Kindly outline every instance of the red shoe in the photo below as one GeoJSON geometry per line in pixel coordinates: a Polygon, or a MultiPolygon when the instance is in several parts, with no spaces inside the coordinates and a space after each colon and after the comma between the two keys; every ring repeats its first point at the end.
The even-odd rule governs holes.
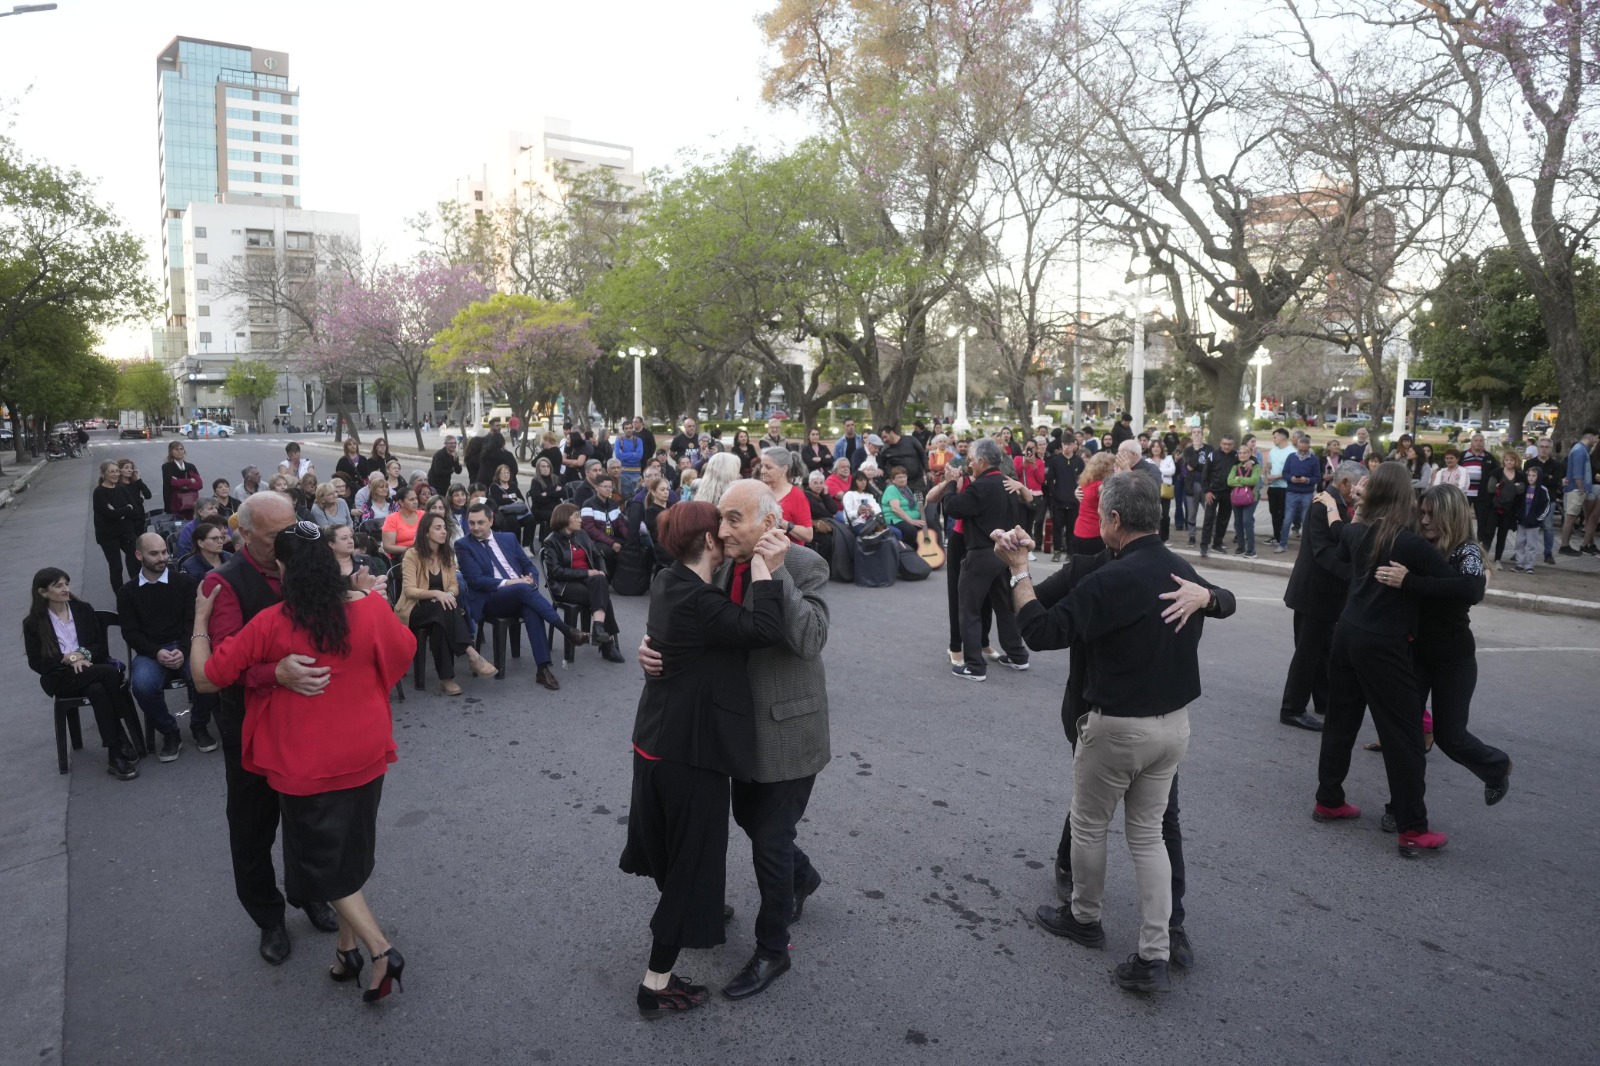
{"type": "Polygon", "coordinates": [[[1432,831],[1412,831],[1400,832],[1398,839],[1398,850],[1403,857],[1415,857],[1421,850],[1441,850],[1448,843],[1448,837],[1443,833],[1432,831]]]}
{"type": "Polygon", "coordinates": [[[1315,821],[1329,821],[1346,820],[1358,818],[1361,812],[1359,807],[1346,803],[1334,808],[1327,807],[1319,803],[1314,806],[1312,816],[1315,821]]]}

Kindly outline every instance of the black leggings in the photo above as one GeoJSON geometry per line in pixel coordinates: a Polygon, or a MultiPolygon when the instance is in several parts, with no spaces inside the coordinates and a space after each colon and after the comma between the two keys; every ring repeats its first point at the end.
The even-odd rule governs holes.
{"type": "Polygon", "coordinates": [[[1420,693],[1425,707],[1431,692],[1434,739],[1439,748],[1453,761],[1465,767],[1486,784],[1499,783],[1510,769],[1511,761],[1507,753],[1484,743],[1468,730],[1468,718],[1478,673],[1475,658],[1430,664],[1419,655],[1416,666],[1420,693]]]}
{"type": "Polygon", "coordinates": [[[123,571],[125,566],[127,573],[127,579],[131,579],[139,572],[139,564],[134,554],[134,541],[123,543],[98,542],[107,563],[111,590],[114,595],[124,582],[123,571]]]}
{"type": "Polygon", "coordinates": [[[619,632],[615,611],[612,607],[608,579],[600,576],[591,576],[580,582],[567,582],[557,603],[571,605],[592,611],[604,611],[606,617],[603,623],[604,630],[614,636],[619,632]]]}
{"type": "Polygon", "coordinates": [[[667,974],[671,972],[679,955],[680,948],[675,945],[668,945],[657,939],[653,941],[649,959],[648,968],[652,973],[667,974]]]}
{"type": "Polygon", "coordinates": [[[131,713],[126,703],[131,703],[131,695],[125,685],[121,670],[108,663],[95,663],[76,673],[58,673],[53,679],[51,695],[55,698],[71,698],[84,697],[89,698],[103,746],[115,753],[130,742],[123,736],[121,723],[124,712],[131,713]]]}
{"type": "Polygon", "coordinates": [[[412,630],[427,630],[427,637],[434,661],[437,676],[441,680],[453,680],[455,676],[455,660],[473,644],[464,611],[459,607],[448,611],[434,601],[425,601],[414,606],[410,622],[412,630]]]}

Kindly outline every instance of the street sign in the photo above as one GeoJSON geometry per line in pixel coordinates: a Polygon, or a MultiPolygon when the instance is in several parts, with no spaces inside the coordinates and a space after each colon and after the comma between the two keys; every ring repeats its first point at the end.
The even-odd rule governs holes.
{"type": "Polygon", "coordinates": [[[1433,379],[1420,379],[1406,378],[1403,383],[1403,393],[1407,400],[1431,399],[1433,391],[1433,379]]]}

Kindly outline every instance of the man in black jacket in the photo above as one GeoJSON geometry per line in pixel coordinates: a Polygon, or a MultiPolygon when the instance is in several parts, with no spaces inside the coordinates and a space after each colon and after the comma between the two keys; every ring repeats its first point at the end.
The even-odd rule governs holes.
{"type": "Polygon", "coordinates": [[[925,480],[927,468],[926,450],[915,437],[902,435],[900,426],[892,423],[881,430],[885,446],[876,458],[879,468],[890,472],[897,466],[904,467],[907,473],[910,488],[921,493],[926,489],[925,480]]]}
{"type": "Polygon", "coordinates": [[[454,477],[464,474],[464,468],[458,452],[458,440],[454,434],[446,434],[444,441],[444,446],[433,455],[427,477],[428,483],[437,495],[447,495],[454,477]]]}
{"type": "Polygon", "coordinates": [[[1052,562],[1060,562],[1070,547],[1072,530],[1078,511],[1076,492],[1077,482],[1084,468],[1084,461],[1078,454],[1078,445],[1075,437],[1070,431],[1063,435],[1058,448],[1047,456],[1044,490],[1050,507],[1053,531],[1052,562]]]}
{"type": "Polygon", "coordinates": [[[1203,480],[1205,511],[1205,519],[1200,535],[1199,550],[1201,557],[1207,557],[1209,550],[1222,550],[1232,512],[1228,479],[1238,462],[1234,438],[1224,435],[1206,467],[1203,480]]]}
{"type": "Polygon", "coordinates": [[[1184,447],[1181,457],[1181,466],[1183,473],[1184,512],[1188,535],[1188,545],[1196,545],[1197,531],[1202,523],[1204,487],[1207,470],[1214,456],[1214,450],[1204,440],[1203,431],[1197,427],[1190,431],[1190,443],[1184,447]]]}
{"type": "Polygon", "coordinates": [[[1132,426],[1132,417],[1130,413],[1124,411],[1119,417],[1118,421],[1113,424],[1111,434],[1113,447],[1120,445],[1123,441],[1135,439],[1135,435],[1132,426]]]}
{"type": "MultiPolygon", "coordinates": [[[[1351,575],[1350,564],[1339,559],[1339,538],[1330,531],[1326,508],[1314,505],[1307,513],[1300,547],[1283,599],[1293,613],[1294,652],[1290,663],[1280,706],[1280,723],[1320,733],[1323,721],[1316,716],[1326,714],[1330,683],[1328,666],[1335,627],[1345,604],[1351,575]],[[1307,712],[1308,698],[1316,715],[1307,712]]],[[[1367,472],[1362,463],[1344,461],[1334,470],[1333,485],[1341,519],[1348,522],[1356,491],[1367,472]]]]}
{"type": "Polygon", "coordinates": [[[995,554],[1007,567],[1020,624],[1032,649],[1083,648],[1082,714],[1077,720],[1071,817],[1073,888],[1070,907],[1040,906],[1036,917],[1045,930],[1094,948],[1106,942],[1100,919],[1105,876],[1105,840],[1111,818],[1119,802],[1126,807],[1127,840],[1136,870],[1143,918],[1137,954],[1115,968],[1116,983],[1127,990],[1169,992],[1168,961],[1174,943],[1173,866],[1162,840],[1164,816],[1170,804],[1176,828],[1172,786],[1189,741],[1188,707],[1201,695],[1198,654],[1203,622],[1190,616],[1197,612],[1225,618],[1233,606],[1158,540],[1159,490],[1136,470],[1107,477],[1100,491],[1101,534],[1111,555],[1047,610],[1037,598],[1027,568],[1028,540],[1018,529],[996,538],[995,554]]]}
{"type": "MultiPolygon", "coordinates": [[[[158,759],[168,763],[177,759],[182,747],[178,724],[166,706],[165,687],[168,681],[180,678],[189,682],[188,664],[184,650],[193,627],[196,586],[192,578],[181,570],[169,567],[169,553],[164,539],[154,532],[139,536],[135,551],[141,571],[117,591],[118,618],[125,638],[134,655],[129,671],[130,687],[141,711],[163,737],[158,759]]],[[[193,709],[192,736],[201,752],[214,751],[218,745],[209,731],[210,711],[208,702],[196,701],[191,687],[190,698],[193,709]]]]}
{"type": "MultiPolygon", "coordinates": [[[[996,439],[985,437],[972,444],[966,466],[974,478],[967,488],[944,500],[946,517],[962,520],[965,551],[958,587],[958,612],[962,637],[963,664],[952,666],[953,675],[972,681],[985,682],[987,663],[983,654],[982,607],[986,600],[991,604],[1004,653],[994,661],[1018,671],[1029,669],[1028,652],[1022,641],[1005,582],[1005,564],[995,555],[991,531],[1010,529],[1020,517],[1004,472],[1009,465],[996,439]]],[[[1013,481],[1023,493],[1028,489],[1013,481]]]]}

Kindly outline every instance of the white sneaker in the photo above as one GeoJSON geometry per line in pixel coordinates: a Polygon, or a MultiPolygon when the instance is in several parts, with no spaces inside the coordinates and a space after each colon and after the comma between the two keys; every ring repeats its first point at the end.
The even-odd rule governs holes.
{"type": "Polygon", "coordinates": [[[1036,561],[1037,557],[1034,552],[1030,551],[1028,554],[1028,559],[1031,563],[1031,561],[1036,561]]]}

